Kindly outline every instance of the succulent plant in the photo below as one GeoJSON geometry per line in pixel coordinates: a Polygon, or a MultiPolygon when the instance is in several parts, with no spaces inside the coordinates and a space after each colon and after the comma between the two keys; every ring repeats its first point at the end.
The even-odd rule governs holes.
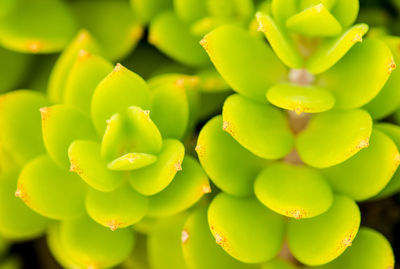
{"type": "MultiPolygon", "coordinates": [[[[113,1],[5,0],[0,3],[0,59],[0,91],[7,91],[26,84],[33,89],[47,88],[46,93],[24,88],[0,95],[0,268],[20,268],[19,259],[5,254],[11,242],[35,239],[45,234],[49,251],[63,268],[202,269],[207,268],[253,269],[340,268],[359,269],[394,269],[394,253],[388,240],[379,232],[361,225],[361,213],[357,203],[379,200],[400,192],[400,126],[400,71],[395,67],[400,60],[400,39],[385,28],[369,29],[368,24],[356,22],[359,9],[359,0],[204,0],[119,0],[113,1]],[[153,48],[143,40],[133,54],[128,56],[144,35],[153,48]],[[59,53],[58,57],[33,55],[59,53]],[[31,76],[29,83],[22,82],[27,75],[31,76]]],[[[361,17],[375,24],[366,11],[361,17]]]]}
{"type": "Polygon", "coordinates": [[[5,161],[15,161],[14,166],[2,161],[2,194],[0,230],[7,238],[18,239],[34,237],[48,230],[50,247],[60,261],[93,268],[110,267],[123,261],[131,252],[135,239],[134,231],[127,227],[138,222],[144,217],[161,217],[175,214],[191,206],[210,190],[208,179],[195,159],[185,154],[185,147],[179,139],[183,138],[194,116],[192,108],[196,101],[195,78],[185,75],[173,74],[155,77],[147,83],[137,75],[119,64],[114,67],[106,60],[87,51],[96,48],[88,33],[84,32],[66,49],[57,62],[50,78],[54,91],[49,91],[50,98],[55,92],[62,101],[58,104],[52,105],[43,94],[27,90],[14,91],[2,96],[0,108],[2,150],[8,155],[5,161]],[[15,194],[23,200],[13,199],[11,189],[16,189],[15,194]]]}
{"type": "MultiPolygon", "coordinates": [[[[201,131],[196,149],[202,165],[211,179],[223,192],[212,201],[208,211],[209,226],[217,242],[228,254],[241,261],[251,263],[267,262],[278,254],[286,237],[291,254],[305,265],[316,266],[331,262],[343,253],[356,236],[360,223],[360,213],[355,201],[380,198],[398,192],[398,177],[394,174],[399,164],[398,146],[388,131],[373,124],[373,119],[380,119],[394,112],[399,106],[397,86],[398,75],[394,58],[398,57],[397,50],[391,50],[397,39],[389,37],[361,39],[369,27],[363,23],[350,27],[356,18],[359,1],[288,1],[272,0],[269,13],[257,12],[258,30],[264,33],[270,46],[259,37],[232,25],[221,26],[205,36],[201,43],[220,74],[237,93],[226,99],[221,115],[209,121],[201,131]],[[282,216],[290,217],[287,224],[282,216]]],[[[381,124],[390,128],[398,130],[396,125],[381,124]]],[[[385,267],[393,266],[389,259],[385,267]]],[[[393,255],[390,249],[385,255],[393,255]]]]}

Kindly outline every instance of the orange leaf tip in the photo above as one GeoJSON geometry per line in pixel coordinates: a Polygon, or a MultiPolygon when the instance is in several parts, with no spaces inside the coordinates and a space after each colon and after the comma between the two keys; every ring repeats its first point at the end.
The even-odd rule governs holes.
{"type": "Polygon", "coordinates": [[[109,227],[111,231],[114,231],[119,228],[120,224],[115,221],[116,220],[112,220],[110,221],[105,224],[109,227]]]}
{"type": "Polygon", "coordinates": [[[186,229],[182,231],[181,236],[181,241],[184,245],[188,240],[189,238],[189,234],[187,230],[186,229]]]}
{"type": "Polygon", "coordinates": [[[174,165],[176,171],[181,171],[182,169],[181,162],[179,162],[175,163],[175,167],[174,165]]]}
{"type": "Polygon", "coordinates": [[[395,64],[393,57],[389,63],[388,71],[389,75],[393,70],[395,70],[397,66],[396,67],[396,62],[395,64]]]}
{"type": "Polygon", "coordinates": [[[208,54],[209,51],[209,45],[207,39],[208,35],[206,35],[202,40],[201,38],[200,44],[205,50],[208,54]]]}
{"type": "Polygon", "coordinates": [[[366,148],[369,146],[369,140],[367,139],[363,139],[365,140],[361,140],[357,146],[357,149],[361,149],[366,148]]]}
{"type": "Polygon", "coordinates": [[[202,187],[202,191],[204,194],[211,193],[211,188],[209,184],[204,185],[202,187]]]}

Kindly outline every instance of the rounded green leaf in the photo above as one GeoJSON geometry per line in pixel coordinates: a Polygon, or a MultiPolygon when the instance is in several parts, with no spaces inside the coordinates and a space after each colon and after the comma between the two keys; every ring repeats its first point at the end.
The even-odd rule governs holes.
{"type": "Polygon", "coordinates": [[[129,177],[130,177],[129,182],[135,190],[144,195],[153,195],[165,189],[172,181],[178,171],[182,170],[181,165],[184,157],[185,149],[182,143],[177,140],[171,139],[165,139],[163,143],[161,151],[156,162],[143,168],[131,171],[129,177]]]}
{"type": "Polygon", "coordinates": [[[156,76],[149,81],[149,86],[151,90],[151,116],[164,138],[172,138],[181,139],[187,129],[189,118],[189,101],[186,93],[187,81],[194,78],[184,75],[177,77],[177,75],[166,75],[162,76],[156,76]]]}
{"type": "Polygon", "coordinates": [[[77,59],[79,54],[82,50],[99,55],[101,50],[96,42],[89,33],[85,30],[81,30],[72,41],[65,49],[58,59],[52,70],[49,78],[48,87],[48,96],[50,100],[55,103],[61,103],[63,100],[65,88],[67,85],[66,83],[68,79],[71,69],[77,59]]]}
{"type": "Polygon", "coordinates": [[[24,90],[20,90],[4,94],[0,96],[0,135],[1,147],[4,147],[20,166],[22,166],[27,162],[36,156],[44,153],[45,150],[42,137],[39,108],[48,105],[48,102],[42,93],[24,90]]]}
{"type": "Polygon", "coordinates": [[[127,1],[119,0],[108,1],[106,0],[97,0],[95,4],[90,1],[76,1],[71,3],[71,8],[75,17],[81,26],[89,31],[101,45],[109,59],[115,60],[126,57],[136,45],[142,36],[143,28],[134,14],[127,1]]]}
{"type": "Polygon", "coordinates": [[[59,0],[20,0],[15,2],[15,6],[1,18],[0,29],[0,44],[5,47],[14,50],[26,53],[51,53],[61,51],[73,36],[76,30],[77,26],[73,16],[64,2],[59,0]]]}
{"type": "Polygon", "coordinates": [[[91,113],[94,124],[100,134],[103,135],[104,131],[106,128],[106,122],[116,113],[125,111],[130,106],[137,106],[143,109],[147,109],[149,106],[150,99],[148,87],[143,79],[135,73],[127,69],[118,63],[113,71],[105,78],[100,83],[97,87],[94,93],[91,104],[91,113]]]}
{"type": "Polygon", "coordinates": [[[284,28],[280,24],[275,22],[270,16],[259,11],[256,15],[259,26],[258,30],[264,33],[270,44],[272,48],[281,61],[290,68],[299,69],[303,67],[303,59],[300,53],[295,46],[294,42],[284,28]]]}
{"type": "Polygon", "coordinates": [[[105,161],[101,158],[100,151],[100,145],[96,142],[84,140],[75,140],[69,147],[68,154],[71,165],[70,170],[76,173],[89,185],[93,188],[100,191],[111,191],[118,187],[123,180],[123,176],[121,173],[115,172],[109,170],[105,161]]]}
{"type": "Polygon", "coordinates": [[[298,0],[272,0],[271,3],[271,10],[273,15],[275,19],[276,20],[283,25],[287,20],[290,17],[298,12],[298,0]]]}
{"type": "Polygon", "coordinates": [[[158,193],[149,197],[149,209],[146,216],[153,217],[164,217],[179,213],[195,204],[205,194],[211,192],[211,188],[207,176],[198,162],[193,158],[189,156],[185,156],[182,165],[182,171],[176,174],[175,178],[173,180],[165,189],[158,193]]]}
{"type": "Polygon", "coordinates": [[[81,50],[75,63],[73,64],[66,80],[65,90],[63,99],[65,103],[78,109],[85,114],[90,115],[90,106],[93,93],[97,86],[101,81],[104,78],[114,69],[110,63],[102,58],[92,54],[84,50],[81,50]]]}
{"type": "Polygon", "coordinates": [[[148,41],[164,53],[177,61],[189,66],[206,66],[209,62],[205,53],[199,44],[200,37],[195,36],[190,33],[188,26],[183,23],[172,11],[165,11],[155,17],[151,22],[149,28],[149,34],[148,41]]]}
{"type": "Polygon", "coordinates": [[[288,241],[290,250],[296,259],[307,265],[319,265],[327,263],[333,260],[343,253],[348,246],[350,246],[358,231],[360,223],[360,212],[356,203],[352,200],[344,196],[336,195],[332,205],[328,211],[321,215],[313,218],[301,220],[290,219],[288,226],[288,241]]]}
{"type": "Polygon", "coordinates": [[[269,89],[266,96],[269,102],[281,108],[292,110],[299,114],[304,112],[307,113],[317,113],[326,111],[332,108],[335,102],[335,98],[333,96],[329,91],[322,88],[315,87],[311,86],[304,86],[293,84],[283,83],[285,84],[278,84],[269,89]]]}
{"type": "Polygon", "coordinates": [[[286,70],[279,60],[265,43],[244,30],[236,26],[226,25],[218,28],[205,36],[201,43],[207,52],[211,60],[218,71],[228,84],[237,92],[246,96],[260,101],[265,103],[265,94],[268,88],[275,84],[280,78],[286,75],[286,70]]]}
{"type": "Polygon", "coordinates": [[[72,269],[86,269],[86,267],[80,264],[79,264],[70,257],[66,251],[62,241],[61,242],[60,233],[60,224],[59,223],[55,224],[54,224],[47,229],[47,235],[46,237],[47,245],[53,257],[62,267],[72,269]]]}
{"type": "Polygon", "coordinates": [[[148,242],[147,249],[149,257],[150,268],[155,269],[188,269],[183,256],[181,241],[181,233],[187,216],[181,214],[170,217],[159,219],[152,228],[148,236],[148,242]]]}
{"type": "Polygon", "coordinates": [[[235,93],[226,100],[223,107],[223,130],[227,132],[244,147],[256,155],[266,159],[278,159],[283,157],[292,150],[294,142],[293,135],[290,130],[288,123],[282,112],[268,104],[262,104],[243,97],[235,93]]]}
{"type": "Polygon", "coordinates": [[[50,222],[49,220],[33,211],[21,200],[14,196],[17,188],[17,182],[18,174],[14,172],[10,172],[4,173],[3,171],[0,175],[0,236],[12,240],[25,240],[37,238],[43,234],[50,222]]]}
{"type": "Polygon", "coordinates": [[[157,127],[150,117],[150,111],[143,110],[139,107],[135,106],[130,106],[121,113],[114,114],[107,122],[107,127],[101,143],[101,154],[106,161],[117,161],[116,159],[128,153],[137,153],[134,159],[131,159],[133,165],[139,166],[145,164],[144,160],[147,159],[147,164],[153,163],[154,159],[150,156],[145,154],[157,154],[160,152],[162,145],[162,137],[157,127]]]}
{"type": "Polygon", "coordinates": [[[139,169],[143,167],[145,167],[155,162],[156,162],[157,158],[155,155],[144,153],[128,153],[124,155],[112,161],[112,162],[108,163],[107,168],[111,170],[122,171],[132,170],[139,169]]]}
{"type": "Polygon", "coordinates": [[[135,235],[132,229],[126,228],[113,231],[91,220],[88,216],[85,215],[75,219],[62,222],[60,229],[61,245],[64,246],[66,254],[72,258],[75,261],[85,266],[85,268],[106,268],[114,266],[124,261],[130,254],[133,248],[135,241],[135,235]]]}
{"type": "Polygon", "coordinates": [[[368,30],[368,25],[364,24],[357,24],[348,30],[338,37],[334,37],[323,40],[321,44],[317,48],[315,52],[307,59],[306,66],[307,70],[314,74],[319,74],[324,72],[330,68],[340,60],[357,42],[362,42],[362,38],[368,30]]]}
{"type": "Polygon", "coordinates": [[[87,190],[86,184],[76,175],[59,167],[47,156],[44,155],[36,158],[30,162],[24,167],[19,176],[17,189],[15,195],[22,199],[28,206],[40,214],[53,219],[61,220],[70,219],[80,215],[85,212],[84,205],[84,201],[87,190]]]}
{"type": "Polygon", "coordinates": [[[277,213],[297,219],[306,218],[311,218],[319,215],[325,212],[331,206],[333,198],[332,192],[326,180],[318,171],[306,166],[299,166],[282,163],[276,163],[269,166],[262,171],[256,179],[254,187],[257,198],[266,206],[277,213]]]}
{"type": "Polygon", "coordinates": [[[331,111],[316,115],[311,119],[307,128],[298,135],[296,143],[296,147],[303,162],[311,166],[319,168],[326,168],[340,163],[348,159],[354,155],[359,151],[369,145],[369,140],[372,129],[372,120],[369,114],[362,110],[353,110],[349,111],[331,111]]]}
{"type": "MultiPolygon", "coordinates": [[[[400,70],[396,68],[397,69],[393,70],[389,78],[382,89],[374,99],[373,99],[367,104],[364,107],[371,115],[374,119],[381,119],[393,113],[396,109],[400,107],[400,93],[399,89],[400,81],[400,70]]],[[[382,40],[388,45],[392,52],[396,63],[400,63],[400,54],[399,50],[400,44],[400,37],[389,36],[387,37],[383,37],[382,40]]]]}
{"type": "Polygon", "coordinates": [[[394,268],[395,259],[393,253],[393,251],[387,239],[381,234],[369,228],[363,227],[359,231],[357,236],[353,242],[351,247],[345,251],[342,255],[330,263],[316,268],[317,269],[331,269],[354,268],[372,269],[383,268],[394,268]]]}
{"type": "Polygon", "coordinates": [[[318,78],[317,85],[318,86],[331,90],[336,99],[335,109],[350,109],[359,107],[366,104],[371,100],[379,93],[389,77],[389,76],[396,66],[393,60],[392,54],[389,48],[382,41],[375,39],[368,39],[356,45],[338,62],[331,68],[324,73],[318,78]]]}
{"type": "Polygon", "coordinates": [[[127,184],[123,184],[115,190],[110,192],[102,192],[92,189],[89,190],[86,199],[86,208],[90,217],[102,225],[108,227],[113,231],[117,229],[126,227],[136,223],[144,217],[147,211],[148,205],[148,198],[136,192],[127,184]]]}
{"type": "Polygon", "coordinates": [[[221,192],[211,203],[208,210],[208,220],[211,231],[217,243],[229,254],[237,260],[248,263],[258,263],[268,261],[277,255],[283,243],[285,226],[284,218],[268,209],[262,205],[254,198],[237,198],[221,192]]]}
{"type": "Polygon", "coordinates": [[[173,5],[175,13],[178,15],[181,20],[187,23],[192,23],[208,15],[207,3],[210,1],[186,0],[173,0],[173,5]]]}
{"type": "Polygon", "coordinates": [[[331,10],[332,13],[339,22],[340,22],[344,29],[348,27],[352,24],[353,24],[357,17],[359,10],[359,0],[336,0],[331,10]]]}
{"type": "Polygon", "coordinates": [[[379,193],[388,183],[392,177],[400,163],[400,156],[397,147],[391,139],[383,133],[377,130],[373,130],[371,135],[369,147],[361,151],[349,159],[335,166],[324,169],[321,172],[325,175],[332,187],[336,192],[345,194],[355,200],[360,201],[370,198],[379,193]]]}
{"type": "Polygon", "coordinates": [[[149,21],[156,15],[163,10],[172,7],[172,0],[130,0],[131,4],[136,16],[144,23],[146,23],[149,21]]]}
{"type": "Polygon", "coordinates": [[[56,105],[48,107],[44,107],[40,109],[42,120],[42,126],[43,140],[50,157],[58,164],[66,168],[70,168],[70,162],[68,156],[68,148],[73,141],[79,139],[86,139],[95,140],[98,138],[95,130],[89,118],[76,109],[67,105],[56,105]]]}
{"type": "Polygon", "coordinates": [[[310,37],[318,37],[333,36],[338,35],[342,31],[342,27],[336,19],[322,3],[316,5],[308,8],[292,16],[286,21],[286,25],[288,29],[294,32],[310,37]]]}
{"type": "MultiPolygon", "coordinates": [[[[382,132],[386,135],[396,144],[398,150],[399,148],[400,150],[400,127],[396,125],[388,123],[379,123],[374,125],[375,126],[373,127],[382,132]]],[[[376,196],[373,198],[383,198],[391,195],[399,191],[400,191],[400,169],[397,168],[396,172],[395,173],[388,183],[380,193],[376,196]]]]}
{"type": "Polygon", "coordinates": [[[5,49],[0,46],[0,59],[2,59],[0,66],[0,92],[4,92],[15,88],[19,86],[24,77],[27,73],[28,69],[31,65],[33,57],[27,54],[18,53],[10,50],[5,49]]]}
{"type": "Polygon", "coordinates": [[[186,263],[190,269],[219,269],[223,268],[236,269],[245,269],[256,268],[256,266],[243,263],[233,258],[217,245],[209,228],[207,218],[207,208],[199,208],[192,212],[187,219],[181,233],[181,240],[183,253],[186,263]]]}
{"type": "Polygon", "coordinates": [[[197,143],[196,150],[201,164],[208,175],[216,186],[226,192],[232,195],[243,196],[247,196],[253,194],[253,184],[256,177],[259,172],[265,164],[264,160],[254,155],[245,149],[239,144],[228,134],[222,130],[223,122],[221,116],[216,116],[207,123],[200,132],[197,143]]]}

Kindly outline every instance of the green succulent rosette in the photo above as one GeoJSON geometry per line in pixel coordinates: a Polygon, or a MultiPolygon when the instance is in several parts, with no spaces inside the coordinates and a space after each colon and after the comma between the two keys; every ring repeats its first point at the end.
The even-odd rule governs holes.
{"type": "Polygon", "coordinates": [[[203,35],[223,24],[233,24],[247,27],[254,13],[255,5],[252,0],[221,0],[217,1],[209,0],[204,1],[188,0],[152,0],[148,1],[138,0],[131,0],[132,6],[137,16],[145,22],[149,23],[149,34],[148,38],[149,42],[170,57],[177,61],[189,66],[200,67],[209,66],[209,61],[206,54],[201,48],[198,43],[203,35]]]}
{"type": "Polygon", "coordinates": [[[22,79],[29,75],[29,71],[33,68],[33,59],[40,59],[44,57],[33,57],[33,54],[45,54],[58,53],[66,47],[81,28],[87,29],[99,44],[102,49],[104,56],[112,60],[119,60],[125,57],[135,48],[143,33],[143,26],[132,10],[128,1],[121,0],[111,1],[104,0],[96,1],[87,0],[70,2],[63,0],[6,0],[0,2],[0,56],[2,60],[0,64],[0,91],[4,92],[18,87],[22,79]]]}
{"type": "Polygon", "coordinates": [[[288,1],[272,0],[269,10],[256,14],[260,32],[265,33],[268,43],[250,32],[233,25],[224,25],[208,33],[200,42],[219,73],[236,93],[226,99],[221,114],[210,120],[201,130],[196,148],[201,164],[213,182],[222,192],[211,203],[208,209],[208,223],[216,241],[232,257],[246,263],[262,263],[273,260],[279,253],[286,242],[293,257],[307,266],[318,266],[338,260],[356,237],[360,226],[360,212],[356,202],[385,197],[400,191],[396,170],[399,165],[399,149],[395,137],[398,127],[390,124],[374,124],[373,120],[380,119],[394,112],[398,105],[396,58],[398,53],[390,43],[391,37],[362,39],[369,27],[364,24],[351,25],[357,17],[358,1],[288,1]]]}
{"type": "Polygon", "coordinates": [[[194,205],[206,193],[211,191],[207,176],[197,161],[185,153],[185,147],[181,141],[191,129],[195,118],[195,108],[198,97],[195,85],[199,80],[195,77],[178,74],[159,75],[146,82],[138,75],[119,64],[114,67],[110,62],[96,55],[98,47],[89,34],[85,32],[73,41],[58,59],[50,78],[56,90],[45,95],[41,93],[28,90],[18,90],[0,96],[0,153],[1,184],[0,191],[0,234],[11,240],[24,240],[37,237],[47,231],[50,250],[61,264],[68,268],[109,268],[122,262],[131,254],[136,240],[135,231],[130,227],[145,218],[160,218],[176,214],[194,205]],[[55,104],[49,100],[62,100],[55,104]],[[50,98],[57,92],[57,98],[50,98]]]}

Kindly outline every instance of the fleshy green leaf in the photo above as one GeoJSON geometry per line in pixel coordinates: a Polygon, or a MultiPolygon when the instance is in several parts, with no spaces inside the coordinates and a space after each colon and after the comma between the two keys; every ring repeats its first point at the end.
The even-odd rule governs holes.
{"type": "Polygon", "coordinates": [[[389,182],[400,163],[400,156],[397,148],[392,140],[380,131],[374,130],[371,135],[369,147],[361,151],[349,159],[335,166],[322,170],[323,174],[327,177],[331,185],[336,192],[345,194],[358,201],[367,199],[375,195],[383,189],[389,182]]]}
{"type": "Polygon", "coordinates": [[[155,46],[160,50],[172,58],[186,65],[193,66],[204,66],[209,63],[206,54],[198,43],[200,38],[191,34],[188,27],[171,11],[165,11],[155,17],[151,22],[149,30],[149,42],[155,46]]]}
{"type": "Polygon", "coordinates": [[[394,268],[395,259],[394,258],[393,251],[387,239],[381,234],[369,228],[363,227],[360,230],[351,247],[345,251],[342,255],[330,263],[319,267],[312,267],[318,269],[331,269],[354,268],[372,269],[381,268],[394,268]]]}
{"type": "Polygon", "coordinates": [[[283,25],[284,25],[288,18],[297,13],[298,5],[298,0],[272,0],[271,3],[271,7],[272,13],[275,19],[276,20],[283,25]]]}
{"type": "Polygon", "coordinates": [[[285,76],[286,71],[284,67],[273,53],[269,47],[260,40],[254,37],[249,33],[239,27],[226,25],[216,29],[204,37],[201,43],[207,52],[211,60],[218,71],[221,75],[232,88],[239,93],[265,103],[265,94],[268,88],[275,84],[281,77],[285,76]]]}
{"type": "Polygon", "coordinates": [[[0,42],[4,47],[26,53],[52,53],[62,50],[73,36],[76,30],[77,26],[73,16],[65,3],[59,0],[21,0],[16,2],[15,6],[1,18],[0,31],[0,42]]]}
{"type": "Polygon", "coordinates": [[[148,166],[141,169],[134,170],[130,172],[130,183],[135,190],[144,195],[153,195],[165,189],[171,182],[179,170],[182,170],[181,166],[184,156],[185,149],[182,143],[177,140],[171,139],[165,139],[163,143],[161,151],[156,162],[148,166]]]}
{"type": "Polygon", "coordinates": [[[80,264],[79,264],[70,257],[66,251],[62,241],[61,242],[60,233],[60,224],[58,223],[54,224],[47,229],[47,233],[46,237],[47,245],[53,257],[61,266],[65,268],[76,269],[86,269],[86,267],[80,264]]]}
{"type": "Polygon", "coordinates": [[[349,111],[331,111],[316,115],[311,119],[307,128],[298,135],[296,143],[296,147],[303,162],[311,166],[319,168],[326,168],[340,163],[348,159],[354,155],[359,151],[369,145],[369,139],[372,129],[372,120],[368,113],[362,110],[353,110],[349,111]]]}
{"type": "Polygon", "coordinates": [[[53,160],[58,164],[69,169],[70,163],[68,156],[68,148],[73,141],[79,139],[86,139],[93,140],[97,139],[96,132],[89,118],[76,109],[67,105],[57,105],[53,106],[40,108],[42,119],[42,126],[43,140],[48,153],[53,160]]]}
{"type": "Polygon", "coordinates": [[[296,14],[291,17],[287,20],[286,25],[288,29],[292,31],[306,36],[313,37],[317,37],[334,36],[339,34],[343,30],[340,24],[324,5],[321,3],[319,4],[308,8],[303,11],[296,14]]]}
{"type": "Polygon", "coordinates": [[[172,7],[172,0],[130,0],[132,6],[136,16],[144,23],[146,23],[149,21],[156,15],[163,10],[172,7]]]}
{"type": "Polygon", "coordinates": [[[149,165],[155,162],[156,162],[157,158],[155,155],[144,153],[128,153],[114,160],[107,165],[108,169],[112,170],[121,171],[133,170],[148,166],[149,165]]]}
{"type": "Polygon", "coordinates": [[[256,267],[254,266],[240,262],[229,255],[216,244],[208,225],[207,218],[207,212],[206,208],[199,208],[192,212],[187,219],[183,228],[181,235],[182,247],[185,260],[189,268],[194,269],[219,269],[223,268],[236,269],[248,269],[256,267]]]}
{"type": "Polygon", "coordinates": [[[208,210],[208,222],[212,233],[217,243],[228,253],[237,260],[248,263],[258,263],[268,261],[277,255],[283,243],[285,226],[283,217],[271,211],[262,205],[254,198],[237,198],[221,192],[211,203],[208,210]]]}
{"type": "Polygon", "coordinates": [[[36,156],[44,153],[45,150],[42,138],[39,108],[48,105],[48,102],[42,93],[24,90],[20,90],[1,95],[0,98],[0,139],[1,147],[4,147],[20,166],[22,166],[27,162],[36,156]]]}
{"type": "Polygon", "coordinates": [[[269,89],[267,93],[267,98],[269,102],[281,108],[292,110],[299,114],[303,112],[308,113],[314,113],[323,112],[328,110],[332,108],[335,102],[335,98],[333,96],[329,91],[322,88],[315,87],[311,86],[305,86],[283,83],[285,84],[278,84],[269,89]]]}
{"type": "MultiPolygon", "coordinates": [[[[374,119],[380,119],[385,117],[393,113],[396,109],[400,107],[400,92],[399,88],[400,82],[400,70],[396,68],[397,69],[393,70],[389,78],[378,95],[367,104],[364,107],[371,115],[374,119]]],[[[393,54],[395,63],[400,63],[400,54],[399,50],[400,44],[400,37],[388,36],[381,39],[389,46],[393,54]]]]}
{"type": "Polygon", "coordinates": [[[147,216],[152,217],[160,217],[169,216],[180,212],[190,207],[198,201],[205,194],[211,192],[211,188],[209,184],[207,176],[198,162],[193,158],[189,156],[185,156],[182,165],[182,171],[178,173],[170,184],[162,191],[149,197],[149,208],[147,216]]]}
{"type": "Polygon", "coordinates": [[[75,140],[69,147],[68,154],[71,165],[70,170],[77,173],[85,182],[93,188],[100,191],[111,191],[118,187],[124,179],[121,173],[111,171],[106,168],[107,164],[101,157],[100,152],[100,145],[96,142],[84,140],[75,140]]]}
{"type": "Polygon", "coordinates": [[[149,85],[151,92],[151,116],[162,134],[164,138],[172,138],[181,139],[186,132],[189,119],[189,101],[186,92],[186,88],[189,80],[195,78],[184,75],[179,76],[170,74],[172,75],[156,76],[149,81],[149,85]]]}
{"type": "Polygon", "coordinates": [[[254,187],[257,198],[266,206],[277,213],[297,219],[306,218],[311,218],[319,215],[328,210],[332,203],[333,195],[328,183],[324,177],[317,171],[306,166],[299,166],[282,163],[276,163],[269,166],[262,171],[257,178],[254,187]]]}
{"type": "Polygon", "coordinates": [[[382,41],[375,39],[368,39],[363,42],[356,45],[337,63],[331,68],[320,76],[317,82],[317,86],[323,87],[332,91],[336,99],[335,109],[347,109],[356,108],[366,104],[377,95],[384,85],[392,72],[396,66],[393,60],[392,54],[389,48],[382,41]]]}
{"type": "Polygon", "coordinates": [[[239,144],[228,134],[222,130],[223,123],[221,115],[210,120],[201,130],[198,139],[196,149],[199,159],[206,172],[214,183],[225,192],[233,195],[242,196],[247,196],[253,193],[253,184],[257,174],[265,164],[264,160],[254,155],[245,149],[239,144]]]}
{"type": "Polygon", "coordinates": [[[288,226],[288,241],[291,252],[297,260],[307,265],[320,265],[331,261],[338,257],[349,246],[357,234],[360,223],[360,212],[356,203],[352,200],[344,196],[336,195],[332,205],[328,211],[321,215],[313,218],[301,220],[290,219],[288,226]]]}
{"type": "Polygon", "coordinates": [[[48,89],[48,96],[50,100],[55,103],[61,103],[63,98],[66,85],[71,69],[78,57],[79,53],[83,50],[97,55],[101,55],[101,51],[98,45],[89,33],[85,30],[81,30],[70,44],[65,49],[58,59],[52,70],[49,78],[48,89]]]}
{"type": "Polygon", "coordinates": [[[175,13],[176,13],[181,20],[187,23],[192,23],[208,15],[207,3],[210,1],[186,0],[173,0],[173,5],[175,13]]]}
{"type": "Polygon", "coordinates": [[[15,195],[19,197],[31,208],[40,214],[53,219],[61,220],[70,219],[78,216],[85,212],[84,205],[84,201],[87,190],[85,183],[76,175],[59,167],[47,156],[43,155],[36,158],[27,164],[21,172],[18,179],[18,186],[15,195]]]}
{"type": "Polygon", "coordinates": [[[336,0],[331,10],[332,13],[339,22],[340,22],[344,29],[348,27],[352,24],[353,24],[357,17],[359,9],[359,0],[336,0]]]}
{"type": "Polygon", "coordinates": [[[368,30],[368,25],[364,24],[357,24],[339,36],[323,40],[314,53],[307,59],[306,66],[307,70],[314,74],[319,74],[324,72],[330,68],[340,60],[357,42],[362,42],[362,38],[368,30]]]}
{"type": "MultiPolygon", "coordinates": [[[[374,127],[378,130],[382,132],[386,135],[389,136],[392,141],[396,144],[398,150],[399,148],[400,150],[400,128],[397,126],[393,124],[385,123],[378,123],[380,124],[375,124],[374,127]]],[[[385,187],[375,198],[383,198],[391,195],[399,191],[400,189],[400,169],[397,169],[395,173],[389,182],[385,187]]]]}
{"type": "Polygon", "coordinates": [[[126,227],[136,223],[144,217],[147,211],[148,205],[148,198],[136,192],[127,184],[123,184],[115,190],[110,192],[101,192],[93,189],[89,190],[86,199],[86,208],[90,217],[102,225],[108,227],[113,231],[117,229],[126,227]]]}
{"type": "Polygon", "coordinates": [[[127,1],[119,0],[108,1],[104,0],[97,0],[95,4],[90,1],[80,1],[72,2],[71,5],[74,15],[81,26],[89,31],[102,46],[108,57],[113,60],[120,59],[126,57],[136,45],[142,36],[143,28],[135,16],[127,1]]]}
{"type": "Polygon", "coordinates": [[[223,130],[227,132],[244,147],[256,155],[266,159],[278,159],[283,157],[290,152],[294,144],[294,140],[288,124],[282,112],[268,104],[257,103],[251,100],[236,94],[229,97],[225,102],[223,108],[223,130]]]}
{"type": "Polygon", "coordinates": [[[162,145],[162,137],[157,127],[149,116],[150,111],[146,111],[136,106],[130,106],[121,113],[114,114],[107,122],[107,126],[101,145],[101,154],[106,161],[114,161],[108,165],[110,169],[117,170],[117,163],[122,164],[125,160],[133,162],[131,168],[139,168],[142,166],[150,164],[155,161],[153,154],[157,154],[160,152],[162,145]]]}
{"type": "Polygon", "coordinates": [[[148,244],[147,249],[149,257],[149,261],[151,269],[168,269],[172,268],[177,269],[188,269],[183,256],[181,241],[181,232],[187,217],[186,215],[178,215],[167,218],[159,219],[151,230],[148,236],[148,244]]]}
{"type": "Polygon", "coordinates": [[[87,268],[106,268],[114,266],[124,261],[130,254],[133,248],[135,241],[135,235],[132,229],[125,228],[114,231],[102,226],[92,220],[87,216],[85,215],[75,219],[62,222],[60,229],[61,243],[64,247],[67,255],[80,264],[84,265],[87,268]]]}
{"type": "Polygon", "coordinates": [[[28,207],[19,199],[14,196],[17,186],[17,180],[18,176],[16,172],[8,173],[2,172],[0,176],[0,236],[13,240],[25,240],[37,238],[43,234],[50,222],[49,220],[33,211],[28,207]]]}
{"type": "Polygon", "coordinates": [[[303,60],[299,52],[295,47],[293,42],[286,31],[280,24],[275,22],[269,15],[259,12],[256,14],[259,25],[258,30],[263,32],[268,40],[275,53],[284,64],[291,68],[298,69],[302,68],[303,64],[303,60]]]}
{"type": "Polygon", "coordinates": [[[106,76],[114,69],[110,63],[102,58],[85,51],[86,50],[81,50],[76,61],[72,66],[65,83],[64,102],[65,103],[78,109],[85,114],[90,115],[90,106],[93,93],[97,86],[105,76],[106,76]]]}
{"type": "Polygon", "coordinates": [[[103,135],[104,131],[106,128],[106,122],[116,113],[125,111],[130,106],[137,106],[143,109],[147,109],[149,106],[150,99],[148,87],[143,79],[138,75],[119,64],[117,64],[113,71],[98,85],[94,93],[91,104],[91,113],[94,124],[100,134],[103,135]]]}

